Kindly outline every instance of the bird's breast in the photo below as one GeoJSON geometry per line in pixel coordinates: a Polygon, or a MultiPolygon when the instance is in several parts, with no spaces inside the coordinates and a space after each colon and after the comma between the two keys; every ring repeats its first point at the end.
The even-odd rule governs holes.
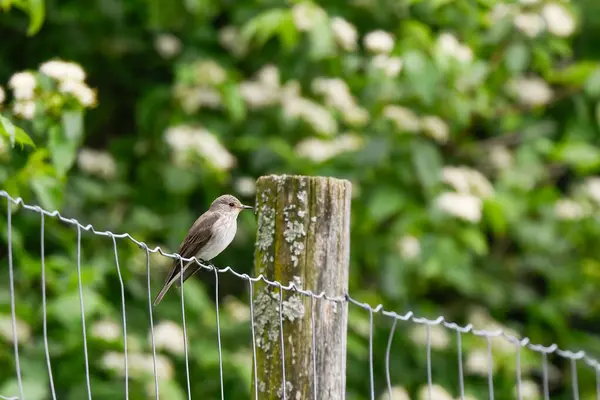
{"type": "Polygon", "coordinates": [[[223,217],[215,224],[210,240],[198,254],[198,257],[207,261],[215,257],[223,251],[234,239],[237,229],[237,222],[235,218],[232,219],[223,217]]]}

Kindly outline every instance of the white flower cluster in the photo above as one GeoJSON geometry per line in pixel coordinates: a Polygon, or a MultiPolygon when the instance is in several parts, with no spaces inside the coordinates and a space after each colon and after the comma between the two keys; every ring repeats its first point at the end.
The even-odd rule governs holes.
{"type": "Polygon", "coordinates": [[[164,135],[166,141],[174,152],[175,161],[184,165],[189,161],[189,153],[198,155],[215,168],[221,170],[229,170],[235,165],[236,161],[235,157],[222,145],[216,136],[204,128],[187,125],[177,125],[167,129],[164,135]]]}
{"type": "Polygon", "coordinates": [[[320,20],[324,20],[326,17],[326,12],[320,7],[313,3],[309,2],[300,2],[295,4],[292,8],[292,17],[294,24],[299,31],[308,31],[312,30],[316,22],[320,20]]]}
{"type": "Polygon", "coordinates": [[[250,177],[239,177],[234,182],[234,187],[236,192],[243,196],[248,197],[253,196],[256,192],[256,182],[254,178],[250,177]]]}
{"type": "MultiPolygon", "coordinates": [[[[13,343],[13,330],[12,319],[10,315],[0,314],[0,338],[2,338],[9,343],[13,343]]],[[[21,320],[17,318],[16,323],[17,341],[21,344],[28,342],[31,337],[31,328],[26,322],[21,320]]]]}
{"type": "Polygon", "coordinates": [[[162,58],[167,59],[173,58],[181,52],[182,45],[180,40],[175,35],[167,33],[156,35],[154,44],[157,51],[162,58]]]}
{"type": "Polygon", "coordinates": [[[116,175],[117,169],[116,163],[113,157],[107,152],[87,148],[83,148],[78,152],[77,163],[78,167],[84,172],[90,175],[94,175],[106,179],[111,179],[116,175]]]}
{"type": "Polygon", "coordinates": [[[355,151],[361,148],[363,144],[363,141],[361,137],[357,135],[348,133],[349,134],[343,134],[330,140],[324,140],[316,138],[310,138],[302,140],[296,147],[296,151],[298,155],[305,157],[315,162],[319,163],[333,158],[340,154],[347,152],[355,151]]]}
{"type": "Polygon", "coordinates": [[[234,26],[226,26],[220,30],[218,34],[218,40],[222,47],[232,53],[236,57],[241,57],[245,55],[248,48],[241,36],[239,29],[234,26]]]}
{"type": "MultiPolygon", "coordinates": [[[[149,354],[134,352],[128,353],[129,375],[135,378],[144,378],[153,377],[154,371],[154,364],[153,355],[149,354]]],[[[124,354],[112,351],[104,354],[100,361],[103,368],[112,371],[120,376],[125,376],[124,354]]],[[[156,360],[157,378],[161,380],[167,380],[173,378],[174,374],[174,368],[169,358],[161,354],[156,354],[156,360]]]]}
{"type": "Polygon", "coordinates": [[[404,387],[400,386],[393,386],[391,389],[391,399],[389,397],[387,392],[382,393],[378,400],[411,400],[407,390],[404,387]]]}
{"type": "Polygon", "coordinates": [[[473,61],[473,52],[470,47],[460,42],[453,34],[446,32],[439,34],[436,43],[436,52],[441,60],[453,59],[463,63],[467,63],[473,61]]]}
{"type": "Polygon", "coordinates": [[[393,49],[395,45],[395,40],[393,36],[389,33],[385,31],[381,30],[376,30],[366,34],[363,40],[363,44],[367,50],[373,53],[381,53],[386,54],[390,53],[393,49]]]}
{"type": "Polygon", "coordinates": [[[453,187],[456,192],[470,194],[484,198],[491,196],[494,192],[493,187],[489,180],[480,172],[471,168],[464,166],[447,166],[442,169],[442,181],[453,187]]]}
{"type": "Polygon", "coordinates": [[[13,106],[13,112],[19,117],[30,120],[34,117],[36,108],[34,99],[35,95],[35,89],[37,85],[37,81],[35,75],[28,71],[24,71],[13,74],[8,83],[8,87],[12,89],[13,95],[15,102],[13,106]]]}
{"type": "Polygon", "coordinates": [[[515,79],[508,83],[508,89],[509,93],[516,97],[519,102],[527,106],[532,107],[541,106],[549,103],[553,97],[553,92],[550,86],[542,79],[538,77],[532,77],[528,78],[524,77],[520,77],[515,79]]]}
{"type": "Polygon", "coordinates": [[[121,337],[121,327],[116,323],[112,320],[108,319],[103,319],[94,323],[91,328],[91,336],[102,340],[108,342],[113,342],[117,340],[121,337]]]}
{"type": "Polygon", "coordinates": [[[279,71],[276,66],[271,65],[267,65],[258,71],[256,79],[250,81],[242,82],[239,87],[241,95],[252,110],[274,105],[278,103],[281,96],[280,92],[281,88],[279,75],[279,71]]]}
{"type": "Polygon", "coordinates": [[[442,181],[451,186],[456,191],[442,193],[435,201],[438,208],[446,213],[469,222],[475,223],[480,221],[482,216],[482,199],[493,195],[493,186],[485,176],[478,171],[463,166],[459,167],[448,166],[442,169],[442,181]]]}
{"type": "MultiPolygon", "coordinates": [[[[448,333],[448,329],[440,324],[429,326],[430,342],[431,349],[445,350],[450,344],[450,337],[448,333]]],[[[423,324],[416,324],[411,329],[409,335],[410,339],[416,344],[420,346],[426,346],[427,342],[427,332],[428,326],[423,324]]]]}
{"type": "Polygon", "coordinates": [[[330,22],[334,37],[338,45],[343,49],[348,51],[352,51],[357,49],[358,33],[356,27],[346,20],[340,17],[333,17],[330,22]]]}
{"type": "MultiPolygon", "coordinates": [[[[179,355],[184,354],[185,346],[182,327],[173,321],[162,321],[154,327],[154,335],[155,345],[157,349],[162,349],[175,355],[179,355]]],[[[148,334],[148,341],[151,345],[151,331],[148,334]]]]}
{"type": "Polygon", "coordinates": [[[372,59],[371,64],[374,69],[381,70],[387,77],[394,78],[398,76],[402,70],[403,66],[403,60],[399,57],[394,56],[390,56],[386,54],[378,54],[372,59]]]}
{"type": "Polygon", "coordinates": [[[450,132],[449,126],[440,118],[436,116],[427,116],[420,118],[415,112],[408,108],[396,105],[386,105],[383,110],[383,117],[392,121],[396,126],[399,131],[411,133],[415,133],[422,132],[436,141],[440,143],[444,143],[448,141],[450,132]]]}
{"type": "Polygon", "coordinates": [[[551,1],[539,7],[540,0],[521,0],[520,5],[500,2],[495,5],[490,13],[490,19],[493,24],[504,18],[511,18],[514,25],[518,30],[527,36],[532,38],[536,37],[545,31],[557,37],[569,37],[574,33],[577,27],[577,22],[573,14],[562,4],[551,1]],[[520,6],[527,6],[527,10],[523,11],[520,6]]]}
{"type": "Polygon", "coordinates": [[[572,199],[565,198],[559,200],[555,203],[554,210],[556,217],[561,220],[573,221],[580,220],[588,216],[588,212],[582,204],[572,199]]]}
{"type": "Polygon", "coordinates": [[[400,238],[397,243],[397,247],[400,254],[404,259],[409,260],[413,260],[419,257],[421,251],[419,239],[413,236],[409,235],[405,235],[400,238]]]}
{"type": "Polygon", "coordinates": [[[325,104],[335,109],[341,113],[345,123],[351,126],[362,126],[368,121],[369,115],[367,111],[359,106],[345,81],[339,78],[317,78],[313,80],[311,87],[314,93],[324,96],[325,104]]]}
{"type": "Polygon", "coordinates": [[[86,73],[81,66],[75,63],[58,60],[51,60],[42,64],[39,69],[41,73],[56,80],[58,83],[60,92],[71,95],[77,99],[79,103],[85,107],[90,107],[96,105],[96,92],[85,84],[86,73]]]}

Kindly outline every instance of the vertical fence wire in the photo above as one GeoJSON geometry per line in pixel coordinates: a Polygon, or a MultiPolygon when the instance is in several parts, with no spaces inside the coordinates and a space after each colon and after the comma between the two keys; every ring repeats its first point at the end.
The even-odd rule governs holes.
{"type": "Polygon", "coordinates": [[[254,386],[255,400],[258,400],[258,387],[257,364],[256,339],[255,335],[254,320],[253,294],[253,283],[249,276],[248,278],[249,286],[249,292],[250,314],[251,331],[252,337],[252,346],[253,356],[254,386]]]}
{"type": "Polygon", "coordinates": [[[110,235],[112,239],[115,259],[115,263],[120,286],[121,298],[122,326],[123,324],[124,350],[124,357],[125,379],[125,399],[128,400],[129,398],[129,376],[128,353],[127,321],[126,315],[125,296],[124,284],[120,267],[116,239],[114,235],[110,235]]]}
{"type": "Polygon", "coordinates": [[[548,371],[548,365],[547,354],[546,352],[542,352],[542,362],[543,384],[543,390],[544,400],[549,400],[549,392],[548,371]]]}
{"type": "Polygon", "coordinates": [[[180,264],[180,269],[181,273],[179,274],[180,278],[181,298],[182,327],[183,331],[184,349],[185,358],[186,378],[186,382],[187,394],[188,400],[191,400],[191,391],[189,363],[188,344],[186,322],[185,311],[185,307],[183,278],[183,274],[184,268],[183,261],[180,256],[179,260],[180,264]]]}
{"type": "Polygon", "coordinates": [[[431,357],[431,327],[428,323],[426,326],[426,358],[427,370],[428,392],[428,400],[432,400],[432,380],[431,357]]]}
{"type": "Polygon", "coordinates": [[[43,213],[41,213],[40,228],[40,247],[41,269],[42,299],[43,332],[44,348],[49,380],[51,394],[53,400],[56,400],[56,395],[53,378],[48,342],[47,319],[46,289],[46,280],[45,257],[45,218],[43,213]]]}
{"type": "Polygon", "coordinates": [[[572,382],[573,398],[574,400],[578,400],[579,399],[578,380],[577,369],[576,360],[572,358],[571,361],[571,376],[572,382]]]}
{"type": "Polygon", "coordinates": [[[489,394],[489,398],[490,400],[494,400],[494,395],[493,372],[493,362],[492,347],[491,340],[489,336],[486,336],[487,347],[488,355],[487,353],[488,369],[488,380],[489,394]]]}
{"type": "Polygon", "coordinates": [[[370,382],[370,396],[371,400],[375,399],[374,377],[373,356],[373,310],[369,310],[369,360],[370,382]]]}
{"type": "Polygon", "coordinates": [[[522,380],[521,371],[521,347],[520,343],[517,343],[516,352],[516,368],[517,390],[517,398],[518,400],[522,400],[522,394],[521,383],[522,385],[521,378],[522,380]]]}
{"type": "Polygon", "coordinates": [[[312,359],[312,364],[313,380],[312,384],[313,388],[313,400],[318,400],[317,395],[317,378],[316,355],[316,338],[315,315],[315,301],[314,297],[311,297],[311,326],[312,334],[311,332],[312,342],[312,347],[311,351],[312,359]]]}
{"type": "Polygon", "coordinates": [[[225,396],[224,395],[223,370],[222,350],[221,345],[221,332],[220,328],[219,307],[219,286],[218,269],[213,266],[213,268],[215,275],[215,301],[216,321],[217,335],[218,347],[219,365],[220,383],[221,395],[221,399],[224,400],[225,396]]]}
{"type": "Polygon", "coordinates": [[[7,205],[7,231],[8,251],[9,273],[10,298],[11,306],[12,331],[13,337],[13,343],[15,358],[15,364],[20,400],[25,400],[24,394],[21,373],[18,343],[16,310],[15,298],[13,262],[12,245],[12,217],[11,202],[9,198],[7,205]]]}
{"type": "Polygon", "coordinates": [[[283,328],[283,290],[282,285],[279,285],[279,312],[280,334],[281,357],[282,371],[282,399],[287,400],[287,385],[285,367],[284,331],[283,328]]]}
{"type": "Polygon", "coordinates": [[[393,324],[390,333],[386,349],[386,356],[385,363],[386,373],[386,377],[388,396],[388,400],[392,400],[392,389],[390,373],[390,357],[392,344],[398,320],[397,318],[394,318],[393,324]]]}
{"type": "Polygon", "coordinates": [[[88,399],[92,400],[91,387],[89,366],[89,362],[87,344],[87,339],[85,317],[83,294],[83,290],[81,270],[81,227],[77,224],[77,262],[78,284],[81,316],[84,353],[85,364],[86,380],[88,399]]]}
{"type": "Polygon", "coordinates": [[[143,247],[146,253],[147,286],[148,298],[148,306],[150,326],[151,339],[151,343],[153,359],[154,387],[155,385],[155,398],[158,400],[160,396],[159,389],[157,366],[156,346],[155,341],[155,336],[153,319],[152,302],[151,282],[150,267],[150,256],[148,247],[144,243],[143,247]]]}
{"type": "Polygon", "coordinates": [[[457,350],[458,362],[459,384],[460,396],[460,400],[464,400],[465,396],[464,385],[463,362],[462,349],[462,340],[461,331],[457,329],[457,350]]]}
{"type": "Polygon", "coordinates": [[[600,400],[600,365],[597,364],[595,369],[596,385],[596,394],[597,400],[600,400]]]}

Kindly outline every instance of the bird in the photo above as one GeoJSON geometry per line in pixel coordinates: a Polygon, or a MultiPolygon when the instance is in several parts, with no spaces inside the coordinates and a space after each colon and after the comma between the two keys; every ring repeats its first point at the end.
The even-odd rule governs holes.
{"type": "MultiPolygon", "coordinates": [[[[197,219],[189,230],[179,249],[179,255],[183,258],[191,258],[195,256],[199,261],[205,264],[218,255],[233,241],[237,230],[237,218],[241,211],[254,208],[252,206],[244,205],[233,195],[226,194],[218,197],[212,202],[208,210],[197,219]]],[[[178,258],[174,262],[161,290],[154,301],[154,307],[159,304],[170,287],[175,283],[178,288],[182,280],[180,276],[183,262],[183,281],[187,279],[202,267],[192,260],[188,262],[182,261],[178,258]]]]}

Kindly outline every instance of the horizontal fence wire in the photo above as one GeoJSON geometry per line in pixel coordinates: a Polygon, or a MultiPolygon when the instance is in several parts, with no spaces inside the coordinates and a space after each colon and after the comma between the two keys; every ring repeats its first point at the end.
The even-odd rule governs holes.
{"type": "MultiPolygon", "coordinates": [[[[311,319],[314,330],[314,309],[315,299],[356,306],[369,313],[369,344],[370,398],[375,399],[373,356],[373,314],[380,314],[393,320],[393,325],[387,342],[385,361],[385,372],[388,398],[392,399],[389,358],[397,321],[407,321],[427,326],[426,349],[428,398],[432,399],[431,354],[431,326],[441,325],[456,332],[460,399],[465,399],[462,352],[462,335],[467,333],[485,338],[487,343],[489,398],[494,399],[491,338],[501,337],[515,345],[517,357],[517,398],[521,399],[521,376],[520,353],[521,348],[527,348],[542,355],[543,381],[543,391],[544,399],[549,399],[548,378],[548,354],[554,354],[571,361],[571,384],[574,398],[578,399],[578,389],[576,361],[580,360],[596,371],[597,397],[600,400],[600,363],[582,350],[574,351],[561,349],[555,344],[547,346],[531,343],[529,338],[525,337],[520,339],[507,333],[502,329],[489,330],[476,328],[471,324],[463,326],[446,320],[443,316],[433,319],[418,317],[411,311],[403,314],[385,310],[382,304],[375,306],[358,301],[348,293],[341,295],[318,293],[298,287],[293,281],[286,285],[276,281],[267,279],[262,273],[255,277],[237,272],[230,267],[220,268],[210,265],[206,265],[194,257],[185,258],[176,253],[169,253],[158,247],[150,248],[143,242],[136,239],[128,233],[116,233],[109,231],[98,231],[90,224],[84,225],[75,219],[62,216],[59,211],[48,211],[36,205],[27,205],[21,197],[14,198],[5,191],[0,191],[0,196],[8,200],[8,217],[9,265],[11,296],[11,316],[12,320],[16,370],[20,397],[8,397],[0,395],[0,400],[24,400],[17,341],[11,232],[11,203],[41,215],[43,303],[45,308],[45,276],[43,259],[44,215],[77,227],[77,267],[80,275],[81,230],[91,232],[95,235],[109,237],[113,242],[115,260],[120,284],[123,322],[126,400],[129,394],[127,340],[124,287],[117,251],[116,239],[128,239],[146,252],[149,318],[153,350],[155,399],[159,399],[159,386],[151,302],[149,253],[157,253],[182,263],[194,262],[202,268],[215,273],[215,295],[217,300],[219,287],[219,274],[228,273],[247,281],[249,285],[254,382],[253,387],[256,399],[258,399],[259,384],[257,380],[257,374],[253,295],[253,284],[261,281],[270,286],[279,289],[279,316],[281,355],[283,361],[284,355],[282,306],[283,298],[283,291],[292,291],[311,298],[311,319]]],[[[191,400],[187,333],[185,327],[185,308],[181,295],[182,307],[183,336],[186,368],[187,398],[191,400]]],[[[216,301],[216,316],[221,398],[224,400],[223,369],[218,303],[216,301]]],[[[44,337],[47,364],[53,400],[56,399],[49,355],[47,345],[46,329],[44,329],[44,337]]],[[[87,354],[87,343],[84,343],[87,391],[88,399],[92,399],[87,354]]],[[[282,361],[282,398],[287,399],[285,375],[285,363],[282,361]]],[[[84,341],[86,332],[83,302],[80,297],[80,303],[84,341]]],[[[317,382],[314,342],[311,355],[313,366],[314,382],[317,382]]],[[[79,292],[82,297],[81,279],[78,280],[79,292]]],[[[317,399],[317,388],[314,384],[313,395],[317,399]]],[[[44,328],[46,324],[44,311],[44,328]]],[[[180,286],[183,292],[183,281],[180,286]]]]}

